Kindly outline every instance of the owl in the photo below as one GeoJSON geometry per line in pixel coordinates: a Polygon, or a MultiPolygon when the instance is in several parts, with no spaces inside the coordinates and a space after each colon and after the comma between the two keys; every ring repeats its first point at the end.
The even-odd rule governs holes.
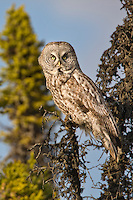
{"type": "Polygon", "coordinates": [[[46,45],[43,50],[38,60],[41,67],[42,66],[43,71],[46,78],[46,86],[50,91],[53,97],[54,102],[65,115],[75,123],[82,129],[84,129],[87,134],[91,132],[96,140],[101,141],[106,150],[110,150],[110,155],[116,160],[118,160],[118,156],[121,151],[121,143],[119,139],[119,132],[115,121],[111,113],[107,107],[99,89],[91,79],[83,73],[79,65],[76,54],[73,48],[69,43],[60,41],[62,42],[51,42],[46,45]]]}

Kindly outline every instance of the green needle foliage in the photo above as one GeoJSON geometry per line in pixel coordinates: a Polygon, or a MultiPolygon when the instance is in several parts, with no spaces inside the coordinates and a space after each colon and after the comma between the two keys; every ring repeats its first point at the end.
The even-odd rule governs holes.
{"type": "MultiPolygon", "coordinates": [[[[3,30],[0,34],[0,55],[1,59],[5,62],[5,66],[1,68],[0,73],[1,84],[0,91],[0,101],[1,113],[3,114],[7,113],[14,127],[7,131],[1,133],[2,136],[4,136],[4,141],[8,143],[11,147],[11,149],[9,157],[19,159],[24,163],[29,158],[27,149],[33,145],[38,142],[43,142],[45,138],[45,134],[41,132],[42,116],[39,112],[39,108],[41,105],[46,109],[50,111],[56,110],[52,100],[51,96],[45,86],[45,80],[41,68],[38,64],[37,58],[40,54],[40,47],[44,46],[43,42],[38,42],[36,35],[33,31],[28,14],[24,11],[24,7],[22,6],[16,9],[14,5],[7,11],[6,22],[3,30]]],[[[48,122],[47,124],[47,125],[51,122],[48,122]]],[[[45,129],[47,128],[45,125],[45,129]]]]}
{"type": "Polygon", "coordinates": [[[3,169],[3,173],[0,174],[0,199],[3,200],[45,200],[52,199],[52,189],[50,185],[48,183],[43,185],[43,189],[42,186],[42,180],[45,176],[45,181],[48,177],[49,175],[50,174],[46,171],[38,176],[37,175],[33,173],[30,178],[32,180],[27,179],[29,175],[30,171],[33,167],[36,161],[33,154],[31,154],[31,156],[29,160],[25,163],[23,163],[20,161],[19,160],[12,163],[7,164],[3,169]]]}
{"type": "Polygon", "coordinates": [[[101,188],[103,191],[99,200],[110,200],[115,199],[124,200],[128,200],[132,198],[133,190],[132,183],[132,167],[133,151],[132,153],[133,145],[133,117],[132,113],[133,109],[133,0],[120,0],[127,12],[127,16],[124,20],[123,25],[116,27],[116,31],[112,34],[111,39],[111,47],[104,52],[101,58],[101,64],[100,64],[97,76],[97,83],[105,96],[113,113],[120,128],[121,138],[123,146],[123,150],[125,154],[125,158],[121,159],[118,165],[110,160],[105,163],[102,168],[102,180],[107,182],[107,184],[101,184],[101,188]]]}

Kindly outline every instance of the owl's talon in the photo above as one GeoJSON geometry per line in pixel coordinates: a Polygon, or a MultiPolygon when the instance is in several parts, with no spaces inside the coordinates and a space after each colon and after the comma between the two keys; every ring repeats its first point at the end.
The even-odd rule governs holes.
{"type": "Polygon", "coordinates": [[[67,130],[69,126],[76,128],[79,127],[77,125],[72,119],[71,115],[68,115],[66,116],[64,122],[65,120],[65,126],[67,130]]]}
{"type": "Polygon", "coordinates": [[[65,122],[69,121],[72,122],[72,118],[71,115],[67,115],[65,118],[65,122]]]}

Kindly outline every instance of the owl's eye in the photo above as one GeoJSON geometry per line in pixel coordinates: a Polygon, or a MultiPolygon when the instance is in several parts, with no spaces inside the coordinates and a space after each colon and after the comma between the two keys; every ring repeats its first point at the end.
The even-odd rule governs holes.
{"type": "Polygon", "coordinates": [[[63,60],[65,61],[67,59],[67,55],[65,53],[62,57],[63,60]]]}
{"type": "Polygon", "coordinates": [[[54,55],[53,55],[51,56],[52,60],[54,60],[55,62],[56,58],[54,55]]]}

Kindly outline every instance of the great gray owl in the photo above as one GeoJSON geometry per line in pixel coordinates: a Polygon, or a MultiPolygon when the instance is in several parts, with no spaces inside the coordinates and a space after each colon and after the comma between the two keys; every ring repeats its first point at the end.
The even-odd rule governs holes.
{"type": "Polygon", "coordinates": [[[92,132],[94,136],[97,140],[101,140],[105,148],[110,151],[112,157],[117,160],[118,158],[118,153],[121,149],[120,141],[118,136],[119,132],[115,121],[111,113],[106,106],[103,98],[99,90],[92,80],[84,74],[81,70],[77,59],[76,54],[73,48],[69,43],[65,42],[51,42],[46,45],[43,50],[38,60],[43,69],[44,74],[46,78],[46,82],[47,88],[51,91],[55,104],[59,107],[61,111],[80,127],[89,133],[92,132]]]}

